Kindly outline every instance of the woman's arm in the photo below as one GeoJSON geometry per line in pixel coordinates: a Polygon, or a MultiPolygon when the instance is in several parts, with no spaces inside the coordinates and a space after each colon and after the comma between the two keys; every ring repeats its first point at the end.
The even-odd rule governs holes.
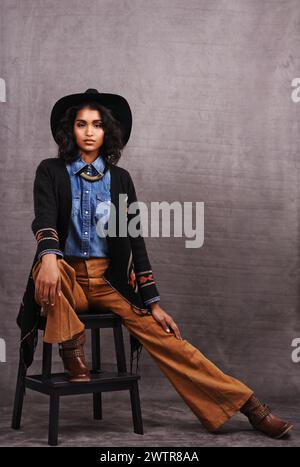
{"type": "Polygon", "coordinates": [[[37,241],[37,254],[39,259],[46,254],[55,254],[62,257],[64,256],[60,249],[59,241],[56,224],[57,220],[57,208],[52,179],[46,164],[44,160],[37,166],[33,189],[34,207],[35,218],[32,222],[31,227],[37,241]]]}
{"type": "MultiPolygon", "coordinates": [[[[160,298],[149,259],[144,239],[142,235],[135,237],[130,236],[131,247],[136,278],[141,296],[146,306],[151,303],[158,302],[160,298]]],[[[135,187],[129,172],[127,172],[128,180],[127,192],[128,196],[128,205],[134,202],[137,202],[137,197],[135,187]]],[[[137,229],[140,229],[141,224],[140,221],[140,211],[138,208],[135,214],[128,213],[128,224],[134,217],[138,216],[137,229]]]]}
{"type": "Polygon", "coordinates": [[[61,282],[60,273],[57,263],[57,256],[64,257],[60,249],[59,241],[56,224],[57,220],[57,206],[51,176],[47,167],[45,161],[41,161],[37,168],[35,177],[33,190],[35,219],[32,222],[31,227],[37,241],[37,258],[42,261],[42,265],[38,274],[35,285],[37,296],[42,305],[46,305],[50,302],[51,306],[55,304],[55,299],[56,293],[60,293],[61,282]]]}
{"type": "MultiPolygon", "coordinates": [[[[180,331],[176,323],[170,315],[164,310],[160,306],[158,302],[160,299],[159,293],[153,276],[153,272],[151,266],[148,256],[144,239],[141,234],[137,237],[130,237],[133,258],[134,266],[140,293],[145,304],[149,303],[152,315],[155,319],[163,328],[166,332],[170,333],[170,328],[178,340],[182,339],[180,331]]],[[[129,206],[133,202],[137,202],[137,197],[135,187],[129,172],[127,172],[128,176],[128,202],[129,206]]],[[[128,222],[137,215],[138,216],[137,229],[140,229],[140,210],[138,209],[135,215],[128,213],[128,222]]]]}

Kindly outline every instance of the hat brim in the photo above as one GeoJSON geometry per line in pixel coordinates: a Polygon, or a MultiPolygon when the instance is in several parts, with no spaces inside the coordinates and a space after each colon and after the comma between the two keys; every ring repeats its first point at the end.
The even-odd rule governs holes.
{"type": "Polygon", "coordinates": [[[109,108],[112,112],[114,116],[121,124],[123,131],[123,146],[125,146],[129,139],[132,126],[132,115],[130,107],[126,99],[120,95],[107,93],[91,93],[86,92],[82,93],[73,94],[62,97],[58,100],[53,107],[50,119],[51,131],[54,139],[57,143],[55,135],[59,125],[60,120],[68,108],[74,105],[77,105],[83,102],[92,100],[97,102],[105,107],[109,108]]]}

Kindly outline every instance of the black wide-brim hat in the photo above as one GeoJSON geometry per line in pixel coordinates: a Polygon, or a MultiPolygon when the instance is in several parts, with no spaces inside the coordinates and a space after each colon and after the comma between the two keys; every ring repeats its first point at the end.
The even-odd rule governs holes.
{"type": "Polygon", "coordinates": [[[126,99],[120,95],[107,93],[101,93],[96,89],[89,88],[83,93],[67,95],[59,99],[55,104],[52,110],[50,120],[52,134],[56,142],[56,133],[61,119],[68,108],[74,105],[77,105],[83,102],[95,101],[111,110],[114,116],[119,122],[123,131],[123,144],[125,146],[129,139],[132,126],[132,115],[130,107],[126,99]]]}

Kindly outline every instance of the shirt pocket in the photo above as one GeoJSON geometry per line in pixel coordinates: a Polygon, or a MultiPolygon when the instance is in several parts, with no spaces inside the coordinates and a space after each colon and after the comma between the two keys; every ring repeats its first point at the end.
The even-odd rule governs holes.
{"type": "Polygon", "coordinates": [[[74,193],[72,197],[72,217],[73,217],[77,216],[80,210],[81,198],[81,196],[80,191],[78,191],[74,193]]]}

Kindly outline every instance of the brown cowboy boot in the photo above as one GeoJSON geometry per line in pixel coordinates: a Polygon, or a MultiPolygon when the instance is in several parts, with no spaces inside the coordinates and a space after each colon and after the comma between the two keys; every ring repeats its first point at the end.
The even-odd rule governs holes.
{"type": "Polygon", "coordinates": [[[249,421],[254,428],[273,438],[279,439],[285,435],[289,431],[293,428],[293,425],[278,418],[271,413],[271,409],[265,404],[263,404],[259,401],[253,393],[247,401],[242,407],[240,411],[248,417],[249,421]]]}
{"type": "Polygon", "coordinates": [[[83,330],[82,332],[75,335],[71,340],[65,341],[60,344],[59,353],[63,361],[64,366],[65,370],[68,374],[68,378],[70,382],[83,382],[90,381],[90,375],[89,370],[86,363],[84,351],[83,347],[85,342],[85,331],[83,330]]]}

